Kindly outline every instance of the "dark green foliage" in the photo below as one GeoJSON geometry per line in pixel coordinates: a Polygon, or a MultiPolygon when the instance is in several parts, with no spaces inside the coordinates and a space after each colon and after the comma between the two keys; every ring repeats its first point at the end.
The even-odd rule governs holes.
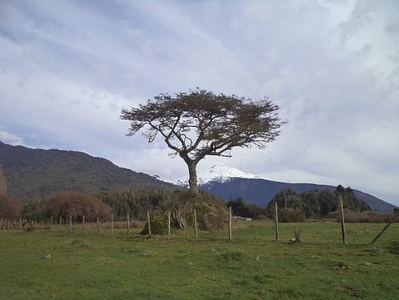
{"type": "Polygon", "coordinates": [[[17,199],[11,197],[0,195],[0,217],[3,218],[9,218],[7,219],[15,218],[19,218],[21,215],[22,207],[20,203],[17,199]]]}
{"type": "Polygon", "coordinates": [[[43,218],[43,210],[42,206],[44,202],[45,204],[45,199],[43,198],[37,198],[35,199],[27,199],[21,202],[23,208],[22,209],[22,217],[27,220],[39,220],[43,218]]]}
{"type": "Polygon", "coordinates": [[[188,190],[173,190],[168,189],[164,190],[130,190],[115,192],[103,192],[96,195],[99,199],[113,207],[114,219],[125,219],[127,212],[133,219],[145,221],[147,217],[147,212],[151,213],[152,219],[161,221],[163,224],[167,224],[167,215],[171,212],[171,226],[177,228],[182,228],[180,221],[184,220],[184,224],[191,227],[194,223],[193,214],[194,208],[196,209],[198,225],[200,229],[204,229],[221,228],[227,220],[227,211],[226,204],[223,200],[216,197],[211,194],[201,191],[198,195],[188,190]]]}
{"type": "Polygon", "coordinates": [[[271,217],[274,215],[274,203],[277,202],[279,209],[279,219],[284,222],[286,218],[299,222],[302,218],[300,212],[304,214],[303,218],[323,218],[327,217],[330,213],[338,210],[338,196],[341,195],[343,197],[344,207],[356,212],[363,212],[371,209],[365,202],[361,201],[356,198],[352,189],[350,188],[343,188],[340,184],[334,193],[328,190],[319,191],[314,190],[302,193],[295,192],[290,189],[283,189],[270,201],[267,207],[268,216],[271,217]]]}
{"type": "Polygon", "coordinates": [[[7,192],[7,187],[5,177],[3,171],[2,165],[0,163],[0,196],[5,196],[7,192]]]}
{"type": "Polygon", "coordinates": [[[118,167],[106,159],[93,157],[87,154],[80,152],[71,151],[31,149],[21,146],[12,146],[0,142],[0,164],[2,164],[4,170],[4,174],[7,179],[8,195],[21,199],[42,197],[46,197],[56,192],[63,191],[80,191],[86,193],[95,193],[102,191],[129,189],[176,188],[172,184],[166,183],[146,174],[136,172],[126,169],[118,167]]]}
{"type": "Polygon", "coordinates": [[[266,216],[266,209],[263,207],[258,206],[252,203],[248,203],[242,200],[242,198],[236,198],[238,199],[233,199],[228,201],[227,206],[232,208],[233,215],[238,216],[255,219],[257,219],[261,216],[266,216]]]}
{"type": "MultiPolygon", "coordinates": [[[[167,232],[167,225],[166,223],[161,221],[162,220],[154,219],[156,220],[151,220],[151,234],[159,235],[166,234],[167,232]]],[[[148,223],[147,221],[144,227],[140,233],[141,235],[145,235],[149,234],[149,230],[148,223]]]]}
{"type": "Polygon", "coordinates": [[[279,221],[282,222],[304,222],[305,220],[305,213],[303,210],[293,209],[295,210],[285,209],[280,209],[279,212],[279,221]]]}
{"type": "Polygon", "coordinates": [[[174,192],[168,189],[164,190],[159,189],[137,190],[130,189],[126,190],[111,192],[100,192],[95,195],[104,202],[113,207],[114,218],[118,219],[122,219],[126,217],[127,213],[135,220],[146,220],[146,215],[148,211],[152,212],[158,209],[163,201],[169,199],[174,192]]]}

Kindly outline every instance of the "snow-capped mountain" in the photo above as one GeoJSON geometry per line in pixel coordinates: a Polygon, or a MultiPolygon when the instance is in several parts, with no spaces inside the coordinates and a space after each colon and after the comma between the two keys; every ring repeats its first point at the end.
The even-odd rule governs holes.
{"type": "MultiPolygon", "coordinates": [[[[222,163],[220,163],[212,166],[208,171],[202,172],[197,174],[198,180],[198,185],[204,185],[210,182],[216,181],[220,183],[228,182],[232,178],[237,178],[260,179],[264,179],[253,174],[243,172],[235,168],[228,167],[228,166],[222,163]]],[[[180,186],[188,186],[188,177],[182,177],[173,182],[173,183],[180,186]]]]}
{"type": "MultiPolygon", "coordinates": [[[[335,191],[336,186],[315,184],[311,183],[289,183],[272,181],[253,174],[245,173],[235,168],[231,168],[223,164],[216,164],[207,171],[198,173],[198,184],[200,189],[211,193],[227,201],[231,199],[241,198],[246,201],[260,205],[265,205],[280,191],[287,188],[299,192],[306,192],[310,190],[326,190],[335,191]]],[[[353,190],[357,198],[369,204],[372,209],[380,211],[392,211],[395,206],[373,196],[357,190],[353,190]]],[[[188,187],[188,178],[184,177],[172,182],[176,185],[188,187]]]]}

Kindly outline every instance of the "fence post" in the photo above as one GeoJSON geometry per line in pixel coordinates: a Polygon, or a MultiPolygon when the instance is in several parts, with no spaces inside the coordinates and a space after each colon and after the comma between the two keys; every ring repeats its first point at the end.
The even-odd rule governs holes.
{"type": "Polygon", "coordinates": [[[278,205],[276,201],[275,203],[275,237],[276,241],[279,241],[279,234],[278,221],[279,223],[278,218],[278,205]]]}
{"type": "Polygon", "coordinates": [[[346,238],[345,227],[344,216],[343,203],[343,199],[340,195],[339,197],[340,207],[341,225],[342,239],[343,245],[346,245],[346,238]]]}
{"type": "Polygon", "coordinates": [[[171,232],[171,214],[172,213],[168,212],[168,236],[170,236],[171,232]]]}
{"type": "Polygon", "coordinates": [[[96,222],[97,220],[97,235],[99,235],[100,229],[100,223],[99,218],[98,216],[96,222]]]}
{"type": "Polygon", "coordinates": [[[111,213],[111,235],[113,235],[113,234],[114,222],[113,224],[114,220],[113,217],[113,213],[111,213]]]}
{"type": "MultiPolygon", "coordinates": [[[[22,229],[22,218],[20,218],[19,225],[20,223],[19,228],[21,231],[22,229]]],[[[0,224],[1,224],[1,223],[0,222],[0,224]]]]}
{"type": "Polygon", "coordinates": [[[85,217],[83,214],[82,219],[82,233],[86,232],[85,231],[85,217]]]}
{"type": "Polygon", "coordinates": [[[129,220],[130,222],[129,218],[130,220],[129,214],[127,211],[127,234],[129,237],[130,231],[130,223],[129,220]]]}
{"type": "Polygon", "coordinates": [[[232,240],[232,208],[230,205],[229,210],[229,240],[232,240]]]}
{"type": "Polygon", "coordinates": [[[70,216],[69,219],[69,228],[71,234],[72,231],[72,216],[70,216]]]}
{"type": "Polygon", "coordinates": [[[148,234],[151,235],[152,233],[151,232],[151,228],[150,215],[148,210],[147,212],[147,216],[148,230],[148,234]]]}
{"type": "Polygon", "coordinates": [[[194,207],[194,218],[195,234],[196,239],[198,236],[198,232],[197,217],[196,210],[194,207]]]}
{"type": "Polygon", "coordinates": [[[373,245],[378,239],[388,228],[399,216],[399,213],[396,212],[396,214],[391,221],[387,224],[386,225],[373,240],[370,244],[371,245],[373,245]]]}
{"type": "Polygon", "coordinates": [[[62,220],[62,216],[60,216],[59,219],[59,228],[61,231],[62,220]]]}
{"type": "Polygon", "coordinates": [[[50,219],[49,230],[51,230],[53,221],[53,217],[52,215],[50,219]]]}

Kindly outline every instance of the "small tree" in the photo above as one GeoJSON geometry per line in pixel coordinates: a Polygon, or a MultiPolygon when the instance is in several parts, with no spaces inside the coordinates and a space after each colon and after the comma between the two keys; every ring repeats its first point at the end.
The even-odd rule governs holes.
{"type": "Polygon", "coordinates": [[[75,191],[70,191],[66,192],[59,192],[51,195],[48,201],[43,204],[43,212],[46,217],[54,217],[57,219],[61,217],[65,219],[71,216],[76,219],[82,220],[84,215],[87,220],[94,220],[98,217],[103,218],[108,218],[112,210],[110,206],[98,199],[90,195],[75,191]]]}
{"type": "Polygon", "coordinates": [[[2,195],[0,195],[0,217],[3,218],[17,218],[21,216],[22,206],[18,199],[2,195]]]}
{"type": "Polygon", "coordinates": [[[165,94],[161,94],[147,101],[147,105],[141,105],[137,108],[123,109],[121,113],[121,119],[130,121],[130,127],[128,135],[132,136],[142,129],[145,137],[152,143],[159,134],[163,138],[168,147],[174,151],[171,155],[179,155],[188,166],[190,190],[198,194],[197,175],[196,169],[198,162],[208,156],[220,156],[231,157],[231,150],[235,147],[248,147],[254,145],[261,149],[268,143],[274,140],[280,133],[279,128],[283,124],[277,116],[278,106],[273,104],[269,98],[254,101],[248,98],[242,98],[235,95],[229,96],[222,94],[216,95],[212,92],[198,89],[184,93],[177,93],[175,97],[165,94]]]}

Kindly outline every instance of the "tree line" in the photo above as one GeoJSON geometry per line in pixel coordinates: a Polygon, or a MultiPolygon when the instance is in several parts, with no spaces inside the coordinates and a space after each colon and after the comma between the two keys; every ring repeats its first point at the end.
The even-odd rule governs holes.
{"type": "Polygon", "coordinates": [[[264,218],[273,218],[275,211],[276,202],[279,209],[279,219],[283,222],[300,222],[306,219],[321,219],[332,215],[332,213],[338,210],[338,195],[343,197],[345,209],[355,212],[372,211],[368,204],[355,198],[353,190],[349,187],[345,188],[339,185],[335,191],[325,190],[312,190],[300,193],[289,189],[284,189],[277,193],[266,206],[261,206],[247,202],[242,198],[232,199],[226,203],[221,199],[204,191],[194,195],[190,190],[157,189],[127,190],[99,192],[90,194],[74,191],[68,191],[55,193],[46,198],[40,198],[26,199],[22,202],[12,197],[6,196],[7,188],[2,170],[0,165],[0,218],[17,218],[22,217],[28,220],[38,220],[52,217],[65,220],[71,216],[77,221],[82,220],[83,216],[88,220],[94,220],[98,217],[102,219],[108,219],[112,211],[115,220],[125,219],[127,215],[136,220],[146,220],[147,212],[160,215],[166,211],[174,211],[180,214],[180,220],[190,219],[193,209],[197,209],[199,213],[209,218],[216,219],[222,210],[226,211],[227,207],[231,207],[234,215],[255,219],[264,218]]]}
{"type": "Polygon", "coordinates": [[[273,218],[275,211],[275,203],[277,203],[280,221],[285,222],[295,222],[302,221],[306,219],[320,219],[328,217],[331,213],[338,210],[338,195],[342,196],[345,208],[352,211],[357,212],[370,211],[371,209],[367,203],[356,198],[353,191],[350,187],[345,188],[339,185],[335,191],[325,190],[312,190],[305,192],[297,192],[290,189],[284,189],[277,193],[269,203],[264,207],[258,206],[254,204],[246,203],[242,198],[233,199],[228,202],[228,206],[231,206],[235,215],[256,219],[262,216],[273,218]]]}

